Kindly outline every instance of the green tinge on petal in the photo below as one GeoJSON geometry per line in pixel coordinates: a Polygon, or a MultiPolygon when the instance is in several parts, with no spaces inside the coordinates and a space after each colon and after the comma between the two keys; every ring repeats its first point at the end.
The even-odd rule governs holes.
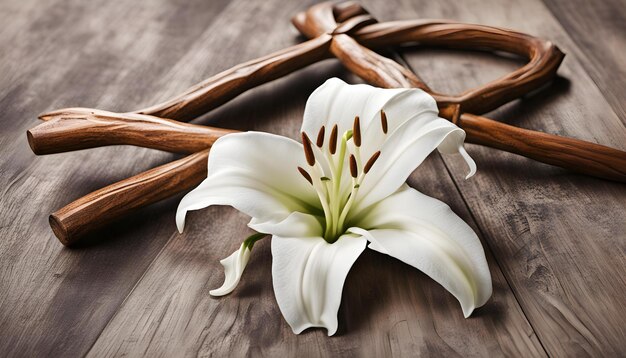
{"type": "Polygon", "coordinates": [[[319,199],[311,186],[297,174],[297,166],[307,166],[302,153],[302,145],[288,138],[267,133],[253,132],[228,134],[218,139],[213,146],[209,155],[207,178],[197,187],[183,198],[177,210],[176,219],[178,229],[182,232],[185,222],[186,213],[191,210],[197,210],[213,205],[229,205],[246,214],[261,221],[281,221],[293,212],[316,213],[321,210],[319,199]]]}

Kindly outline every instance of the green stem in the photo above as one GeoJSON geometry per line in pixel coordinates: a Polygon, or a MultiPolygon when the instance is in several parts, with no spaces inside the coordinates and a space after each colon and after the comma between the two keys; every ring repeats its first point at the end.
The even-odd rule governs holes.
{"type": "Polygon", "coordinates": [[[261,239],[267,236],[269,236],[269,234],[263,233],[255,233],[246,238],[243,243],[244,248],[248,248],[251,251],[255,243],[261,239]]]}

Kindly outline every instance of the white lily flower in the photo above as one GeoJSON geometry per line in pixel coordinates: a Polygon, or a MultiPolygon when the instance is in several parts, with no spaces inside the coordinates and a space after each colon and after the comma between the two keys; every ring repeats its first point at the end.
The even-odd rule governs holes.
{"type": "MultiPolygon", "coordinates": [[[[406,178],[436,148],[445,153],[460,153],[470,167],[468,177],[474,174],[475,164],[463,148],[465,132],[447,120],[439,118],[436,103],[432,97],[418,89],[382,89],[364,85],[349,85],[334,77],[314,91],[307,102],[302,129],[303,144],[288,138],[267,133],[251,132],[226,135],[215,142],[210,154],[207,179],[182,199],[176,217],[178,229],[182,232],[187,211],[200,209],[212,205],[229,205],[252,217],[249,227],[258,232],[271,235],[272,269],[274,291],[281,312],[296,334],[310,327],[325,327],[332,336],[337,330],[337,317],[344,281],[351,267],[370,241],[369,248],[394,257],[424,272],[453,294],[460,302],[465,318],[488,300],[492,291],[491,277],[481,243],[471,228],[450,210],[446,204],[422,194],[406,185],[406,178]]],[[[222,262],[226,271],[225,284],[211,295],[229,294],[237,284],[249,257],[251,246],[244,243],[240,249],[222,262]]]]}

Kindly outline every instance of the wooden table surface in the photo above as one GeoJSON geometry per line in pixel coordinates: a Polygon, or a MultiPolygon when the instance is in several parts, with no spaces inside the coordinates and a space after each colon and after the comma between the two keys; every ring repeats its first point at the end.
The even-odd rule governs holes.
{"type": "MultiPolygon", "coordinates": [[[[205,355],[324,356],[328,355],[409,356],[420,354],[451,356],[625,356],[626,350],[626,185],[576,175],[511,154],[473,145],[466,146],[480,168],[476,177],[463,181],[464,165],[459,158],[432,154],[410,179],[411,186],[446,202],[475,229],[483,241],[494,282],[493,298],[467,320],[453,296],[420,272],[389,257],[368,251],[356,262],[345,285],[337,335],[330,338],[319,328],[295,336],[280,314],[272,289],[270,242],[259,242],[237,290],[225,298],[210,298],[208,291],[221,285],[224,273],[218,261],[231,253],[250,232],[245,217],[228,207],[214,207],[191,213],[185,234],[177,234],[173,217],[180,196],[158,203],[94,234],[82,246],[68,250],[59,243],[48,226],[47,215],[72,200],[101,187],[176,158],[173,154],[130,147],[112,147],[40,157],[31,153],[24,132],[38,123],[39,112],[73,105],[124,112],[156,103],[221,70],[301,41],[290,22],[290,16],[312,4],[283,0],[156,0],[148,3],[118,0],[2,1],[0,5],[0,150],[0,351],[2,356],[186,356],[205,355]]],[[[444,18],[511,28],[553,40],[567,55],[556,81],[547,89],[504,106],[488,116],[516,125],[587,140],[626,150],[626,5],[622,0],[428,1],[367,1],[363,4],[378,19],[444,18]]],[[[334,75],[358,83],[336,60],[327,60],[244,94],[195,123],[266,131],[297,137],[306,98],[318,85],[334,75]]],[[[409,47],[401,52],[405,62],[437,90],[454,93],[495,78],[521,65],[516,59],[484,54],[409,47]]]]}

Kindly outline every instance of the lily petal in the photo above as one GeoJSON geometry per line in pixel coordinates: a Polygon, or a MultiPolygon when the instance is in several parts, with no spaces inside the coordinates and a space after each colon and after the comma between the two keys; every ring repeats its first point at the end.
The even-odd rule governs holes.
{"type": "Polygon", "coordinates": [[[325,218],[299,212],[293,212],[283,220],[277,221],[263,221],[256,218],[252,218],[248,225],[252,229],[261,233],[265,233],[285,237],[311,237],[320,235],[323,231],[322,221],[325,218]]]}
{"type": "Polygon", "coordinates": [[[339,136],[352,127],[355,116],[360,116],[362,126],[366,129],[377,116],[380,110],[388,102],[398,95],[411,90],[407,89],[382,89],[363,84],[350,85],[337,78],[330,78],[313,92],[308,99],[305,108],[302,127],[302,131],[307,133],[312,138],[316,138],[321,127],[325,125],[325,143],[329,140],[332,126],[337,123],[339,136]]]}
{"type": "Polygon", "coordinates": [[[439,283],[456,297],[460,303],[465,317],[469,316],[474,309],[486,303],[492,292],[491,277],[482,245],[473,230],[444,203],[436,199],[427,196],[405,185],[399,191],[375,205],[358,223],[362,228],[353,227],[348,231],[364,236],[371,242],[369,248],[389,255],[419,269],[439,283]]]}
{"type": "Polygon", "coordinates": [[[240,248],[228,257],[220,261],[225,271],[225,279],[223,284],[220,288],[212,290],[209,293],[213,296],[222,296],[231,293],[236,287],[239,282],[245,268],[249,260],[251,252],[250,248],[243,243],[240,248]]]}
{"type": "Polygon", "coordinates": [[[199,186],[185,196],[179,205],[176,216],[177,228],[182,232],[187,211],[200,209],[213,205],[229,205],[244,213],[261,221],[282,221],[295,211],[311,213],[321,213],[320,201],[309,182],[297,173],[297,166],[306,166],[301,144],[288,138],[266,133],[248,132],[227,135],[217,140],[212,148],[208,165],[208,176],[199,186]]]}
{"type": "Polygon", "coordinates": [[[323,327],[327,329],[329,336],[335,334],[338,326],[337,314],[340,304],[343,285],[350,268],[366,247],[367,240],[359,235],[346,234],[333,244],[329,244],[320,237],[298,238],[272,237],[272,273],[274,290],[278,304],[283,315],[296,335],[309,327],[323,327]]]}
{"type": "Polygon", "coordinates": [[[397,191],[406,181],[408,177],[434,149],[438,148],[442,153],[460,153],[468,165],[469,171],[466,178],[472,177],[476,170],[476,165],[472,158],[468,155],[463,146],[465,136],[465,132],[452,123],[431,114],[426,113],[420,118],[407,121],[403,124],[382,144],[380,156],[370,172],[366,175],[360,188],[361,194],[356,202],[356,207],[365,208],[397,191]]]}

